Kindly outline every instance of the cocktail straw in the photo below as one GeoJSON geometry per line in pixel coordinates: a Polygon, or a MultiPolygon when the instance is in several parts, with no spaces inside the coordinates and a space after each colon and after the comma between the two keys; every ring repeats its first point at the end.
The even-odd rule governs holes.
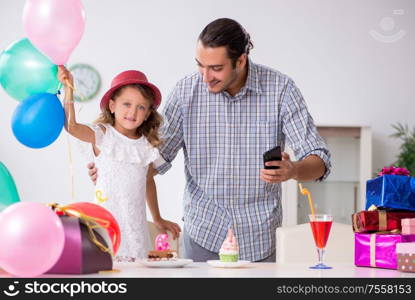
{"type": "Polygon", "coordinates": [[[307,195],[311,212],[313,216],[313,219],[315,214],[315,213],[312,199],[311,194],[307,188],[303,188],[300,182],[298,185],[300,189],[301,194],[306,195],[307,195]]]}

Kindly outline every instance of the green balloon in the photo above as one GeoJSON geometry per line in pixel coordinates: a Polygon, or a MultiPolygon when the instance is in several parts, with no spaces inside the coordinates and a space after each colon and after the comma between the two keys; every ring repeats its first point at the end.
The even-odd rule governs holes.
{"type": "Polygon", "coordinates": [[[44,55],[35,48],[27,38],[23,38],[13,43],[0,54],[0,83],[8,94],[13,98],[17,100],[22,100],[34,94],[41,93],[47,93],[56,94],[61,84],[57,78],[58,67],[54,64],[44,55]]]}
{"type": "Polygon", "coordinates": [[[12,204],[20,201],[20,200],[15,183],[10,173],[4,164],[0,162],[0,212],[2,211],[8,206],[12,204]]]}

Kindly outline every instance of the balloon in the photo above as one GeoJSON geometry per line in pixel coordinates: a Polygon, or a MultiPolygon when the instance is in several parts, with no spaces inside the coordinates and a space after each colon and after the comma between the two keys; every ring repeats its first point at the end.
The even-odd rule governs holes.
{"type": "Polygon", "coordinates": [[[59,218],[50,208],[43,204],[34,202],[20,202],[7,207],[0,215],[0,241],[2,241],[0,249],[0,266],[6,271],[14,275],[24,277],[32,277],[40,275],[48,271],[58,260],[63,250],[64,244],[64,229],[62,223],[59,218]]]}
{"type": "Polygon", "coordinates": [[[57,139],[64,125],[64,110],[59,100],[56,95],[45,93],[39,93],[41,94],[36,94],[22,101],[16,109],[12,118],[12,129],[14,134],[18,141],[27,146],[33,148],[40,148],[48,146],[57,139]]]}
{"type": "Polygon", "coordinates": [[[16,186],[12,176],[4,164],[0,162],[0,212],[6,208],[8,206],[12,204],[20,201],[20,200],[16,186]]]}
{"type": "Polygon", "coordinates": [[[81,0],[27,0],[24,7],[23,14],[23,25],[27,36],[37,48],[45,54],[57,65],[62,65],[66,63],[73,50],[79,42],[83,34],[85,26],[85,14],[81,0]]]}
{"type": "Polygon", "coordinates": [[[45,56],[34,47],[26,37],[13,43],[0,54],[0,83],[7,93],[13,98],[17,100],[22,100],[34,94],[43,92],[56,93],[59,89],[60,83],[57,77],[58,68],[45,56]]]}
{"type": "Polygon", "coordinates": [[[92,203],[86,202],[78,202],[64,206],[76,212],[74,214],[67,210],[66,211],[67,214],[77,216],[76,213],[81,213],[86,215],[90,217],[97,218],[97,223],[105,228],[108,233],[110,237],[114,254],[116,254],[119,248],[121,240],[121,235],[119,226],[116,220],[110,212],[101,206],[92,203]]]}

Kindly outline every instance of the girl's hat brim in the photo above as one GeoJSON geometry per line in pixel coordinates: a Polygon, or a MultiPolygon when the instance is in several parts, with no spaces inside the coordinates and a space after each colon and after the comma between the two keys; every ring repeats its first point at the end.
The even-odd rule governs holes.
{"type": "Polygon", "coordinates": [[[114,92],[118,89],[126,85],[133,84],[137,84],[144,85],[150,88],[153,92],[155,97],[154,96],[153,108],[156,110],[159,106],[161,102],[161,93],[159,89],[153,84],[149,82],[146,77],[142,72],[134,70],[129,70],[123,72],[119,74],[112,80],[111,87],[104,95],[101,100],[100,105],[101,110],[104,111],[108,104],[114,92]]]}

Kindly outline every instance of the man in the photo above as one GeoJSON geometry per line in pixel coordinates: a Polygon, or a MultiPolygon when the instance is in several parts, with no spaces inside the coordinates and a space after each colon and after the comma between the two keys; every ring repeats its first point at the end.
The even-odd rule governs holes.
{"type": "MultiPolygon", "coordinates": [[[[218,259],[218,252],[229,228],[233,229],[239,243],[241,260],[275,262],[275,231],[282,221],[281,194],[281,182],[291,179],[302,181],[326,179],[330,171],[330,155],[324,142],[318,133],[300,92],[291,79],[275,70],[254,63],[247,57],[253,46],[248,33],[234,20],[223,18],[212,22],[203,29],[197,42],[196,59],[199,71],[179,81],[170,95],[164,107],[164,143],[160,150],[165,162],[157,168],[157,173],[164,174],[170,167],[180,148],[184,150],[186,183],[184,197],[184,256],[195,261],[218,259]],[[282,154],[282,161],[267,162],[268,166],[278,166],[280,169],[264,169],[262,153],[278,145],[283,149],[286,141],[299,161],[292,161],[287,153],[282,154]]],[[[95,169],[89,173],[94,177],[95,169]]]]}

